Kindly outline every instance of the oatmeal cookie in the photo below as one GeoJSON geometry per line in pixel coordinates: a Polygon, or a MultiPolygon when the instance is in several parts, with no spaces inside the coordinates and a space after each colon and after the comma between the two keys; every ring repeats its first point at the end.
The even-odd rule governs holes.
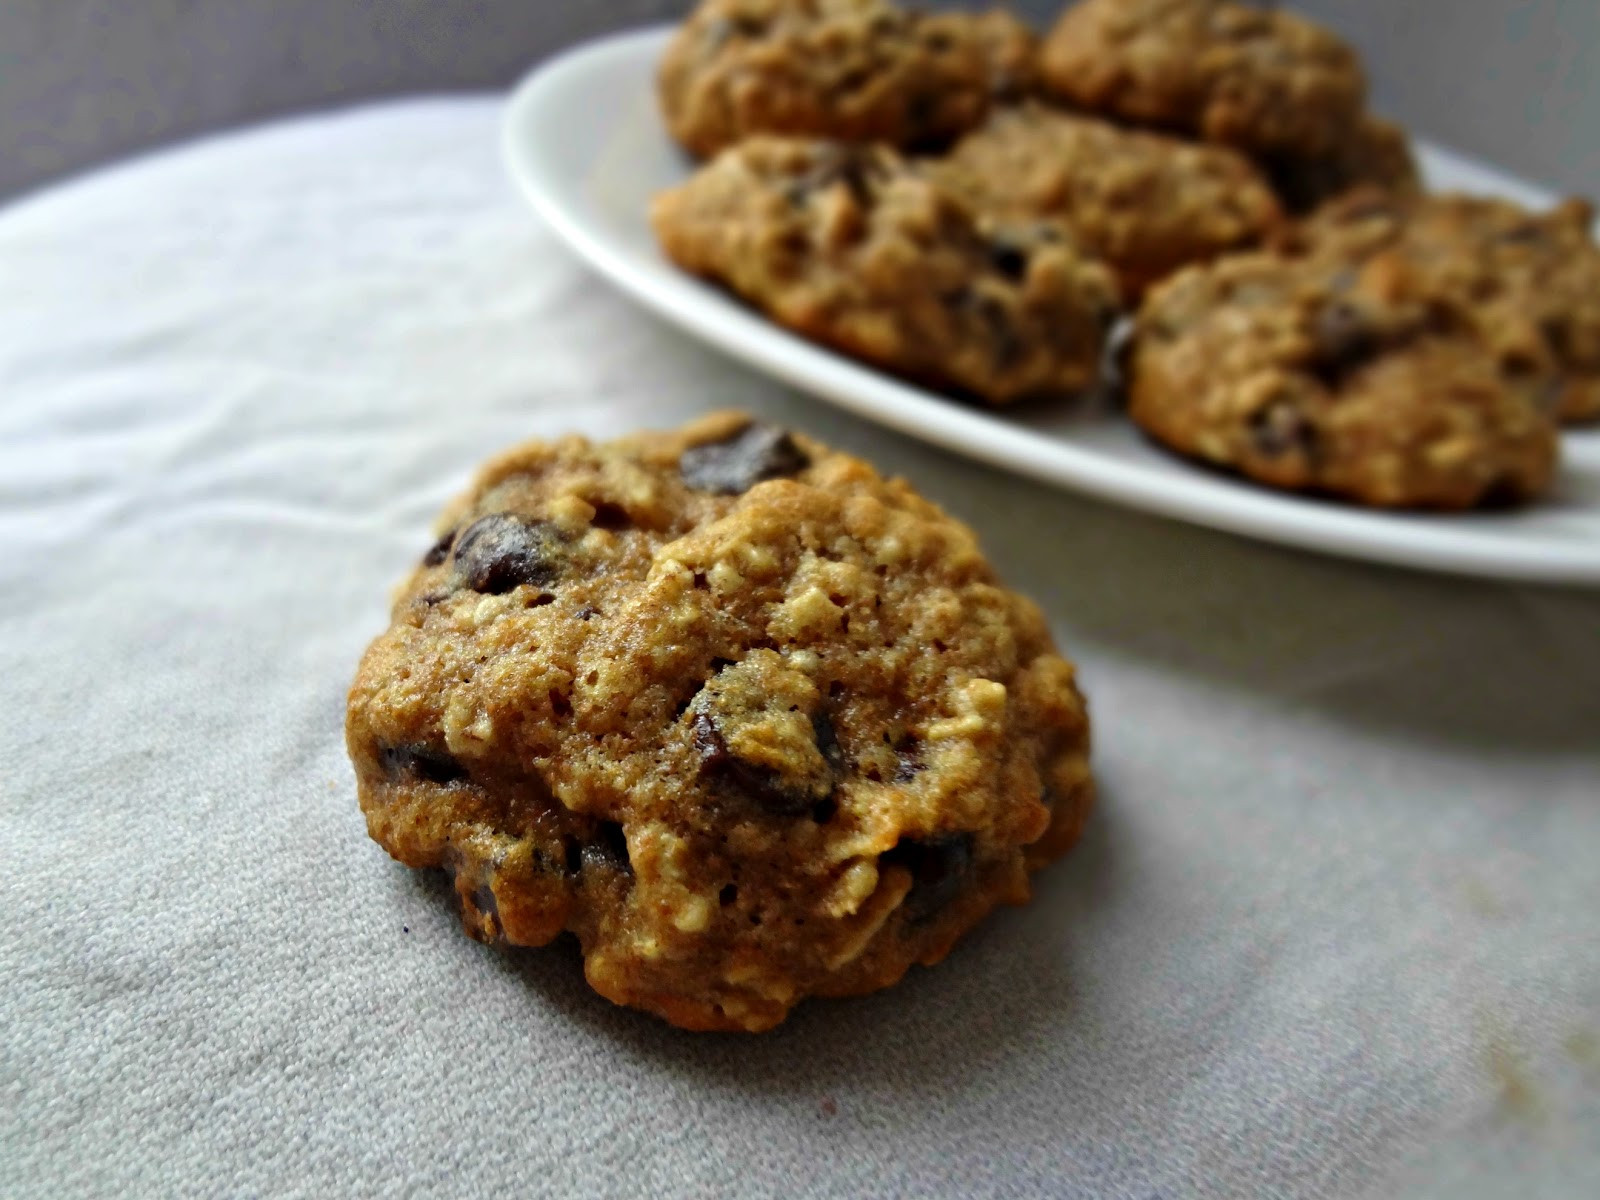
{"type": "Polygon", "coordinates": [[[717,282],[800,334],[912,380],[1001,404],[1026,397],[1075,395],[1094,383],[1105,333],[1117,316],[1116,285],[1107,269],[1078,252],[1052,223],[988,222],[889,148],[759,137],[726,151],[684,185],[657,198],[652,221],[666,253],[684,269],[717,282]]]}
{"type": "Polygon", "coordinates": [[[1027,901],[1030,874],[1074,843],[1091,806],[1087,713],[1070,664],[1056,653],[1039,608],[1000,586],[969,531],[899,481],[806,438],[723,413],[673,432],[596,445],[578,438],[525,445],[491,462],[441,519],[442,535],[398,594],[391,627],[367,651],[349,696],[347,738],[371,835],[405,865],[450,871],[468,934],[483,940],[536,947],[570,930],[581,945],[588,980],[602,995],[692,1029],[762,1030],[778,1024],[804,996],[857,994],[893,984],[912,963],[934,964],[996,904],[1027,901]]]}
{"type": "Polygon", "coordinates": [[[1079,246],[1110,264],[1131,297],[1182,266],[1255,245],[1276,228],[1283,216],[1272,191],[1248,159],[1227,148],[1201,145],[1035,105],[998,109],[983,127],[962,139],[945,159],[931,167],[939,181],[986,213],[1008,221],[1059,220],[1079,246]]]}
{"type": "Polygon", "coordinates": [[[1365,189],[1335,202],[1290,232],[1287,243],[1292,252],[1338,260],[1383,253],[1403,262],[1415,285],[1435,304],[1474,326],[1478,337],[1494,349],[1506,374],[1569,423],[1600,419],[1600,250],[1594,239],[1594,210],[1586,200],[1570,199],[1541,215],[1501,199],[1456,195],[1398,197],[1365,189]]]}
{"type": "Polygon", "coordinates": [[[1319,492],[1374,506],[1455,509],[1530,499],[1549,487],[1559,444],[1553,422],[1503,375],[1493,353],[1474,334],[1415,290],[1403,263],[1381,254],[1354,268],[1338,262],[1292,261],[1259,252],[1187,269],[1152,292],[1138,317],[1127,366],[1130,415],[1146,432],[1171,448],[1276,487],[1319,492]]]}
{"type": "Polygon", "coordinates": [[[1033,86],[1036,40],[1028,29],[1006,14],[924,14],[900,9],[886,0],[704,0],[681,27],[664,56],[658,79],[661,105],[671,134],[696,157],[707,157],[755,133],[887,142],[901,147],[922,147],[944,143],[980,122],[996,95],[1014,95],[1033,86]]]}
{"type": "Polygon", "coordinates": [[[1074,106],[1132,122],[1157,126],[1255,153],[1312,156],[1335,150],[1359,122],[1365,107],[1366,81],[1354,51],[1333,33],[1289,13],[1226,0],[1085,0],[1068,8],[1042,46],[1041,65],[1044,86],[1074,106]]]}

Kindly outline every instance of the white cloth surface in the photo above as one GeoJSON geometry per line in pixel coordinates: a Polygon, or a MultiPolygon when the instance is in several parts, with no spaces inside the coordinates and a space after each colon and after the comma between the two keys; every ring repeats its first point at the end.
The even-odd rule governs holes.
{"type": "Polygon", "coordinates": [[[1292,553],[1100,506],[938,453],[810,401],[714,356],[635,309],[579,266],[517,201],[494,159],[497,100],[412,101],[233,135],[104,173],[0,214],[0,887],[0,1191],[8,1195],[244,1195],[1235,1196],[1589,1194],[1600,1172],[1600,596],[1455,581],[1292,553]],[[758,1037],[690,1035],[589,992],[570,951],[495,951],[464,939],[443,884],[395,865],[366,837],[342,743],[344,688],[440,505],[487,455],[528,436],[659,427],[726,405],[749,407],[900,471],[976,528],[1006,579],[1043,602],[1092,699],[1102,800],[1083,845],[1040,878],[1032,905],[998,913],[939,966],[869,999],[808,1003],[779,1031],[758,1037]]]}

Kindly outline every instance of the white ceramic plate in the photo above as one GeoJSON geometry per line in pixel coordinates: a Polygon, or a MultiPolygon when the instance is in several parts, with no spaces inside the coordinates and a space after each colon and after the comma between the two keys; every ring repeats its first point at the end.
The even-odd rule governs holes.
{"type": "MultiPolygon", "coordinates": [[[[1117,414],[1083,405],[1011,414],[984,412],[899,381],[791,335],[720,292],[674,269],[658,251],[646,217],[651,197],[688,176],[690,165],[668,139],[657,114],[653,88],[655,67],[669,31],[658,27],[594,42],[546,65],[526,79],[512,96],[504,122],[504,152],[511,172],[524,194],[572,248],[621,289],[704,341],[804,391],[912,436],[1030,477],[1122,505],[1236,533],[1324,552],[1424,569],[1509,579],[1600,586],[1600,430],[1567,435],[1561,478],[1549,500],[1522,512],[1454,515],[1401,515],[1372,512],[1270,491],[1194,466],[1153,447],[1117,414]]],[[[1423,147],[1424,165],[1434,186],[1503,194],[1536,206],[1550,200],[1541,190],[1437,148],[1423,147]]]]}

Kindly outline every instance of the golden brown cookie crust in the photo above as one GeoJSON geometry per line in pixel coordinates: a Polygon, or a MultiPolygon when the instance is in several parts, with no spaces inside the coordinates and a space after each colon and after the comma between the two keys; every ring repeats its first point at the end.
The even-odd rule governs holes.
{"type": "Polygon", "coordinates": [[[667,254],[684,269],[722,284],[778,322],[809,338],[920,383],[1001,404],[1025,398],[1072,396],[1095,384],[1105,334],[1119,311],[1115,282],[1104,266],[1074,249],[1052,223],[990,223],[888,148],[757,137],[726,151],[682,186],[657,198],[652,224],[667,254]]]}
{"type": "Polygon", "coordinates": [[[1600,419],[1600,250],[1593,236],[1594,210],[1586,200],[1571,199],[1542,214],[1505,200],[1452,194],[1400,197],[1367,190],[1348,195],[1289,232],[1286,245],[1290,253],[1348,260],[1383,252],[1404,264],[1414,287],[1473,327],[1513,380],[1563,420],[1575,423],[1600,419]]]}
{"type": "Polygon", "coordinates": [[[1255,245],[1277,230],[1283,215],[1270,187],[1248,159],[1232,150],[1120,127],[1099,119],[1032,104],[996,110],[984,126],[963,138],[945,159],[932,166],[938,180],[988,214],[1009,221],[1057,220],[1085,251],[1106,261],[1116,272],[1126,294],[1133,297],[1182,266],[1255,245]]]}
{"type": "Polygon", "coordinates": [[[452,871],[467,931],[480,939],[539,946],[570,930],[582,946],[589,983],[614,1002],[648,1009],[685,1028],[762,1030],[777,1024],[802,997],[858,993],[890,985],[914,962],[934,963],[993,906],[1028,899],[1028,875],[1076,840],[1091,803],[1087,714],[1070,663],[1057,655],[1039,609],[998,585],[970,532],[900,482],[815,442],[723,413],[676,431],[596,446],[577,438],[525,445],[493,461],[442,517],[443,536],[397,596],[391,628],[368,649],[350,693],[346,735],[371,835],[404,864],[452,871]]]}
{"type": "Polygon", "coordinates": [[[994,97],[1020,94],[1034,86],[1036,39],[1026,27],[1005,14],[925,14],[904,10],[885,0],[703,0],[680,29],[663,57],[658,80],[661,105],[671,134],[696,157],[707,157],[753,134],[773,134],[884,142],[905,147],[924,147],[948,141],[980,122],[994,97]]]}
{"type": "Polygon", "coordinates": [[[1359,121],[1365,105],[1366,81],[1354,51],[1331,32],[1284,11],[1259,9],[1233,0],[1084,0],[1068,8],[1044,43],[1040,58],[1044,85],[1071,105],[1124,120],[1160,127],[1256,153],[1318,155],[1337,148],[1359,121]]]}
{"type": "Polygon", "coordinates": [[[1531,499],[1547,489],[1554,471],[1558,442],[1553,424],[1526,395],[1508,383],[1487,346],[1416,291],[1403,263],[1380,254],[1357,268],[1338,261],[1287,261],[1269,254],[1249,254],[1186,270],[1152,292],[1139,315],[1129,357],[1129,414],[1151,436],[1180,452],[1280,488],[1318,492],[1373,506],[1454,509],[1531,499]]]}

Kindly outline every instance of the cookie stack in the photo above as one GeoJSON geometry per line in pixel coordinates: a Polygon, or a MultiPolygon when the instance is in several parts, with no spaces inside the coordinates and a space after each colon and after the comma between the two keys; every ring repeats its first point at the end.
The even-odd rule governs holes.
{"type": "Polygon", "coordinates": [[[1164,446],[1262,483],[1379,506],[1450,509],[1527,501],[1548,489],[1557,463],[1559,422],[1600,418],[1600,263],[1588,204],[1575,200],[1539,216],[1502,201],[1425,194],[1405,132],[1371,112],[1357,54],[1334,34],[1291,13],[1223,0],[1080,0],[1043,40],[1007,14],[917,14],[882,0],[704,0],[670,44],[659,77],[667,128],[704,165],[688,183],[658,198],[652,220],[668,256],[810,338],[928,387],[992,404],[1078,397],[1098,383],[1112,327],[1132,318],[1121,374],[1132,420],[1164,446]]]}

